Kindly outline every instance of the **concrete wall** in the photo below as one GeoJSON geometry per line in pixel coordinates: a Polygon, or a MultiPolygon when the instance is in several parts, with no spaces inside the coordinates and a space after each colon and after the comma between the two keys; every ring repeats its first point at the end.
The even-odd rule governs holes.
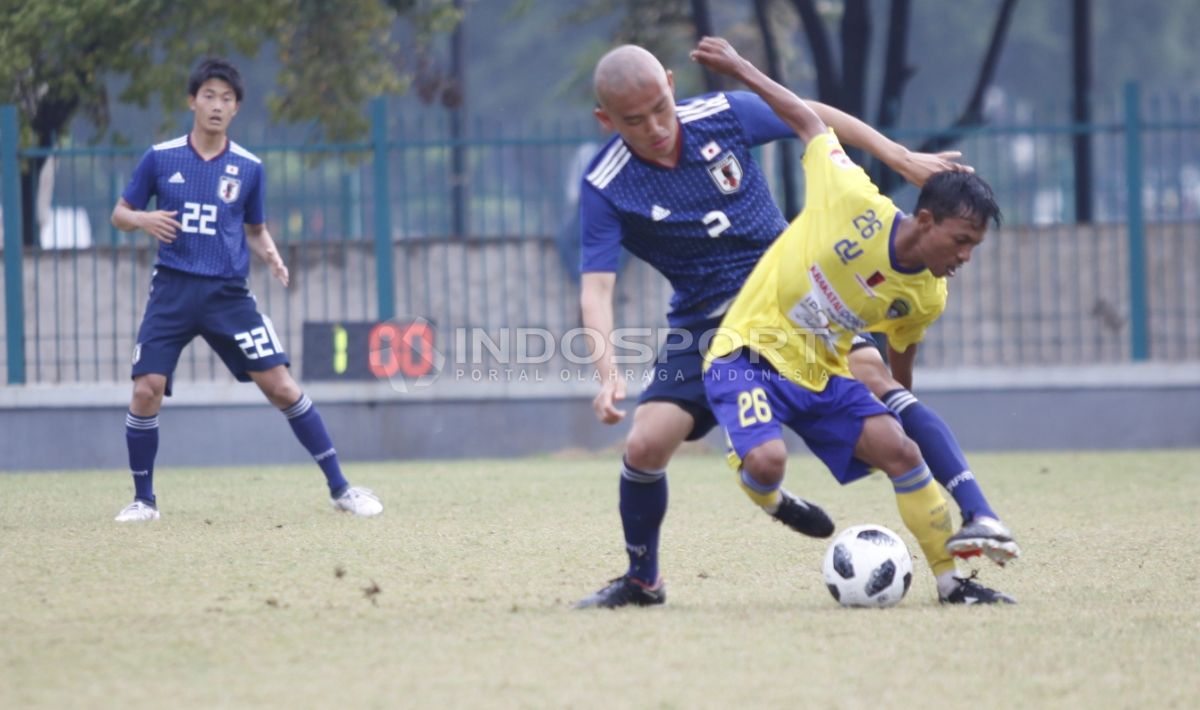
{"type": "MultiPolygon", "coordinates": [[[[1188,364],[1108,367],[949,370],[920,376],[919,395],[949,422],[966,450],[1105,449],[1156,447],[1200,447],[1200,367],[1188,364]]],[[[541,384],[460,384],[437,390],[397,393],[381,383],[313,385],[306,389],[319,406],[344,461],[512,456],[575,450],[613,450],[619,450],[628,425],[608,428],[596,422],[590,409],[591,384],[550,382],[541,384]]],[[[93,468],[125,469],[124,418],[129,393],[127,384],[82,389],[51,386],[0,389],[1,461],[5,470],[93,468]]],[[[160,468],[189,465],[243,465],[308,461],[282,416],[266,404],[253,386],[227,384],[188,388],[166,404],[161,414],[160,468]]],[[[716,432],[706,440],[715,453],[724,449],[721,436],[716,432]]],[[[792,438],[792,449],[802,451],[804,446],[792,438]]]]}

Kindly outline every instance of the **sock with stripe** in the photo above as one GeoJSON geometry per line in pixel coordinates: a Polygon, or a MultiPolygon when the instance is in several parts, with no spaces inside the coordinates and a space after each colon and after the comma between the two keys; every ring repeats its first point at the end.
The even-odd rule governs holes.
{"type": "Polygon", "coordinates": [[[157,414],[145,418],[127,411],[126,422],[126,435],[129,463],[135,489],[135,498],[156,507],[156,500],[153,487],[153,470],[159,442],[159,424],[157,414]]]}
{"type": "Polygon", "coordinates": [[[883,403],[900,418],[905,432],[918,446],[934,477],[952,496],[959,507],[966,521],[978,515],[999,519],[988,503],[969,466],[958,442],[945,421],[933,410],[922,403],[909,390],[901,388],[887,392],[882,399],[883,403]]]}
{"type": "Polygon", "coordinates": [[[635,468],[623,459],[620,482],[619,505],[627,551],[630,563],[627,575],[649,587],[656,585],[659,579],[658,558],[659,537],[668,502],[668,486],[665,470],[645,471],[635,468]]]}
{"type": "Polygon", "coordinates": [[[946,551],[945,546],[952,533],[952,524],[949,507],[927,466],[923,462],[910,471],[892,480],[898,507],[904,524],[917,540],[935,576],[955,571],[956,564],[952,556],[946,551]]]}
{"type": "Polygon", "coordinates": [[[334,445],[314,404],[307,395],[302,394],[299,400],[292,405],[282,410],[296,437],[318,464],[326,478],[332,497],[336,498],[350,486],[341,471],[334,445]]]}
{"type": "Polygon", "coordinates": [[[744,493],[756,504],[769,514],[773,515],[777,512],[782,501],[781,484],[768,485],[757,482],[743,469],[739,469],[739,483],[744,493]]]}

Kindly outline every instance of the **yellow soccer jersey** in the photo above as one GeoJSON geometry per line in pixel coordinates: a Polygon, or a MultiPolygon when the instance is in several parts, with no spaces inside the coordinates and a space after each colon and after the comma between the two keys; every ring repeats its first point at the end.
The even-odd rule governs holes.
{"type": "Polygon", "coordinates": [[[943,312],[947,294],[945,280],[934,276],[926,269],[904,271],[893,259],[895,229],[901,216],[899,209],[876,188],[864,171],[849,159],[831,131],[810,140],[803,158],[806,182],[805,209],[765,253],[733,302],[709,348],[708,358],[721,357],[745,344],[766,358],[783,376],[813,391],[822,391],[831,375],[850,376],[846,360],[854,333],[865,331],[886,333],[893,348],[901,352],[921,340],[927,327],[943,312]]]}

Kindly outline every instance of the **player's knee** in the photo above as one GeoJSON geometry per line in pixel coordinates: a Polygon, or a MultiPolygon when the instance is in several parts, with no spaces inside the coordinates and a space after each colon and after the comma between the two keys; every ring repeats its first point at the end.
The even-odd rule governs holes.
{"type": "Polygon", "coordinates": [[[782,482],[786,468],[787,452],[781,441],[772,441],[754,448],[744,458],[742,464],[743,469],[758,483],[769,486],[776,486],[782,482]]]}
{"type": "Polygon", "coordinates": [[[144,413],[148,415],[157,411],[165,392],[165,381],[158,378],[147,376],[141,376],[134,380],[131,409],[137,413],[144,413]]]}
{"type": "Polygon", "coordinates": [[[273,405],[279,408],[285,408],[294,404],[300,399],[302,392],[298,384],[289,376],[283,375],[259,381],[258,385],[263,393],[273,405]]]}
{"type": "Polygon", "coordinates": [[[627,438],[625,457],[630,465],[641,470],[654,471],[666,469],[674,449],[665,442],[647,435],[635,428],[627,438]]]}
{"type": "Polygon", "coordinates": [[[888,460],[894,462],[895,470],[898,475],[911,470],[921,464],[923,460],[918,445],[901,432],[894,440],[887,443],[884,453],[888,460]]]}

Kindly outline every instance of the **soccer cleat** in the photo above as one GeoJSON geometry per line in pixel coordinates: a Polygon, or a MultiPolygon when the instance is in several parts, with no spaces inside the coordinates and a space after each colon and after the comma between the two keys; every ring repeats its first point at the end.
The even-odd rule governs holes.
{"type": "Polygon", "coordinates": [[[951,555],[964,559],[981,555],[985,555],[997,565],[1003,566],[1020,556],[1020,548],[1013,539],[1010,531],[999,521],[991,517],[977,516],[965,523],[957,533],[950,537],[946,544],[946,549],[951,555]]]}
{"type": "Polygon", "coordinates": [[[359,487],[350,487],[336,498],[332,498],[331,502],[335,509],[348,512],[361,517],[370,517],[380,514],[383,510],[383,506],[379,498],[368,489],[359,487]]]}
{"type": "Polygon", "coordinates": [[[140,500],[135,501],[123,508],[114,519],[117,522],[138,522],[156,520],[160,519],[160,514],[157,508],[140,500]]]}
{"type": "Polygon", "coordinates": [[[999,603],[1016,604],[1016,600],[1012,597],[1003,593],[983,586],[975,581],[976,573],[972,572],[969,577],[956,577],[957,586],[950,594],[944,597],[940,597],[939,602],[946,604],[962,604],[966,605],[979,604],[995,604],[999,603]]]}
{"type": "Polygon", "coordinates": [[[827,538],[833,534],[835,527],[834,523],[824,510],[815,504],[797,497],[786,491],[780,491],[782,496],[779,507],[772,517],[794,530],[807,536],[819,538],[827,538]]]}
{"type": "Polygon", "coordinates": [[[627,575],[610,580],[610,584],[575,604],[574,608],[578,609],[595,608],[607,608],[611,609],[626,606],[650,606],[663,604],[666,600],[665,587],[660,580],[657,586],[653,588],[648,587],[627,575]]]}

